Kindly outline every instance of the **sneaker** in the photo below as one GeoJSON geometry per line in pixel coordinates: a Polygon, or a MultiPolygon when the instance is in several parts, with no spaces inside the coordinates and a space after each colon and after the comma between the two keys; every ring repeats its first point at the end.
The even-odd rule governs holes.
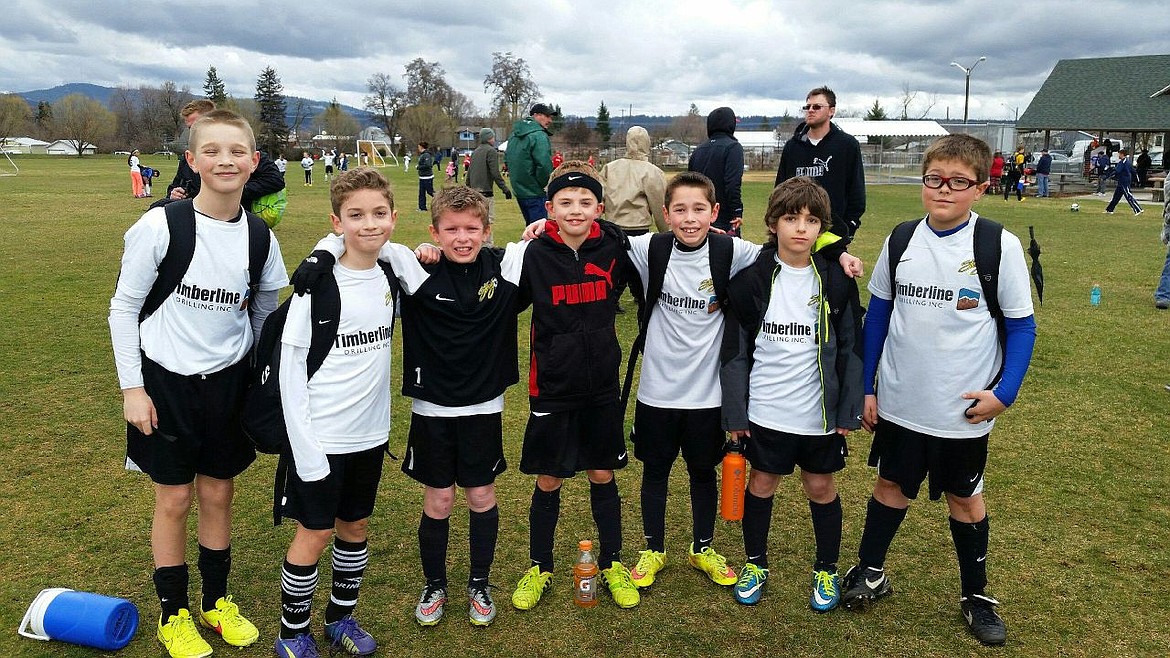
{"type": "Polygon", "coordinates": [[[1155,303],[1155,308],[1161,310],[1165,310],[1170,309],[1170,300],[1157,300],[1155,303]]]}
{"type": "Polygon", "coordinates": [[[212,648],[200,635],[188,609],[184,608],[179,610],[178,614],[169,617],[167,623],[163,624],[161,616],[158,623],[157,637],[166,649],[171,658],[203,658],[212,654],[212,648]]]}
{"type": "Polygon", "coordinates": [[[1145,212],[1145,209],[1143,208],[1134,213],[1134,216],[1137,216],[1145,212]]]}
{"type": "Polygon", "coordinates": [[[250,645],[258,639],[259,633],[256,627],[239,613],[238,607],[230,595],[218,599],[213,610],[200,612],[199,619],[200,624],[211,629],[221,636],[225,642],[232,646],[241,647],[250,645]]]}
{"type": "Polygon", "coordinates": [[[274,645],[274,651],[277,656],[281,658],[319,658],[320,654],[316,642],[310,634],[303,633],[297,635],[291,639],[283,639],[278,636],[275,640],[274,645]]]}
{"type": "Polygon", "coordinates": [[[336,622],[326,624],[324,628],[326,638],[330,640],[331,646],[331,651],[336,650],[344,652],[354,656],[366,656],[374,653],[377,648],[377,643],[370,635],[361,628],[357,620],[349,613],[336,622]]]}
{"type": "Polygon", "coordinates": [[[994,607],[999,604],[995,599],[981,594],[977,594],[967,597],[961,597],[961,610],[968,626],[976,638],[984,645],[1003,645],[1006,640],[1006,627],[1001,617],[995,612],[994,607]]]}
{"type": "Polygon", "coordinates": [[[444,587],[428,584],[423,590],[415,611],[415,617],[420,625],[429,626],[437,624],[443,616],[443,608],[447,598],[447,593],[444,587]]]}
{"type": "Polygon", "coordinates": [[[812,593],[810,597],[810,607],[813,611],[821,613],[830,611],[837,607],[840,601],[840,577],[836,571],[819,570],[813,573],[812,582],[812,593]]]}
{"type": "Polygon", "coordinates": [[[469,620],[472,625],[481,626],[489,626],[496,616],[497,609],[489,591],[490,585],[477,585],[468,586],[469,608],[469,620]]]}
{"type": "Polygon", "coordinates": [[[1115,213],[1113,212],[1115,211],[1105,210],[1104,209],[1103,214],[1107,214],[1111,215],[1115,213]]]}
{"type": "Polygon", "coordinates": [[[769,570],[759,567],[753,563],[747,561],[741,570],[739,578],[734,589],[736,602],[746,605],[755,605],[761,598],[764,586],[769,576],[769,570]]]}
{"type": "Polygon", "coordinates": [[[688,549],[689,555],[688,559],[692,567],[707,574],[713,582],[720,585],[727,586],[736,584],[737,578],[733,569],[727,565],[726,558],[719,554],[710,546],[706,547],[699,553],[693,552],[693,542],[688,549]]]}
{"type": "Polygon", "coordinates": [[[610,568],[601,570],[602,579],[607,585],[614,602],[622,609],[636,607],[641,600],[637,588],[632,581],[629,570],[619,562],[613,561],[610,568]]]}
{"type": "Polygon", "coordinates": [[[843,591],[841,598],[841,604],[848,610],[864,610],[870,603],[888,595],[893,592],[892,586],[888,577],[884,574],[884,570],[868,567],[863,570],[857,565],[848,570],[841,584],[843,591]]]}
{"type": "Polygon", "coordinates": [[[512,595],[512,604],[516,610],[529,610],[536,606],[542,596],[551,586],[552,572],[542,572],[539,566],[534,565],[526,572],[517,585],[512,595]]]}
{"type": "Polygon", "coordinates": [[[640,552],[637,564],[630,572],[632,583],[639,588],[645,588],[651,586],[655,580],[656,574],[665,567],[666,558],[665,553],[648,549],[640,552]]]}

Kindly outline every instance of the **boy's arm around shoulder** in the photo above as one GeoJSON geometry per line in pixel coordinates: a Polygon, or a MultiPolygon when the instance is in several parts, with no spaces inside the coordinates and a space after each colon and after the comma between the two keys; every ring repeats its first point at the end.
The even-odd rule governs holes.
{"type": "Polygon", "coordinates": [[[724,329],[722,342],[720,346],[720,382],[722,390],[722,425],[724,430],[731,432],[746,431],[748,427],[747,406],[751,366],[751,353],[754,343],[750,325],[761,311],[757,297],[753,292],[753,269],[749,268],[733,277],[729,283],[727,305],[723,312],[724,329]]]}
{"type": "Polygon", "coordinates": [[[276,165],[274,161],[261,151],[260,160],[255,170],[250,176],[244,187],[242,198],[242,206],[250,209],[252,203],[260,197],[277,192],[284,189],[286,185],[284,175],[276,165]]]}
{"type": "Polygon", "coordinates": [[[856,280],[847,276],[837,263],[831,263],[830,267],[837,268],[836,285],[842,285],[846,287],[845,302],[839,314],[831,314],[834,318],[833,329],[837,346],[836,371],[839,387],[835,426],[840,429],[853,430],[860,428],[864,401],[864,342],[862,321],[865,311],[861,304],[856,280]]]}

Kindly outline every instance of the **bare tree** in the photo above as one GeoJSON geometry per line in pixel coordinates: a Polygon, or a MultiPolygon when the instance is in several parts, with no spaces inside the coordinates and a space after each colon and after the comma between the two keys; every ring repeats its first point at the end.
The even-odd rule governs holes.
{"type": "Polygon", "coordinates": [[[325,134],[334,136],[333,144],[335,148],[342,149],[343,142],[347,144],[354,140],[359,129],[358,121],[341,107],[341,106],[335,97],[320,114],[315,117],[314,121],[321,126],[325,134]]]}
{"type": "Polygon", "coordinates": [[[675,119],[672,123],[670,132],[673,138],[690,145],[695,145],[703,141],[706,137],[705,120],[696,104],[692,103],[686,115],[675,119]]]}
{"type": "Polygon", "coordinates": [[[453,139],[456,123],[442,108],[436,105],[419,105],[409,107],[403,111],[399,124],[404,144],[416,144],[423,141],[436,145],[450,145],[453,139]]]}
{"type": "Polygon", "coordinates": [[[472,101],[466,96],[460,92],[450,89],[448,93],[447,101],[443,104],[443,108],[447,115],[460,124],[468,122],[472,118],[478,115],[478,111],[472,101]]]}
{"type": "Polygon", "coordinates": [[[405,66],[405,72],[403,76],[406,81],[405,101],[407,105],[432,105],[443,106],[447,104],[452,89],[445,79],[445,71],[439,62],[426,62],[421,58],[417,58],[405,66]]]}
{"type": "Polygon", "coordinates": [[[492,71],[484,78],[484,91],[488,92],[494,89],[493,98],[494,109],[509,124],[522,115],[523,109],[540,96],[539,88],[531,78],[531,72],[527,63],[523,58],[514,57],[511,52],[504,53],[494,52],[492,71]]]}
{"type": "Polygon", "coordinates": [[[7,138],[14,137],[25,133],[29,127],[33,116],[32,109],[26,101],[19,96],[13,94],[0,96],[0,142],[7,138]]]}
{"type": "Polygon", "coordinates": [[[370,94],[364,98],[364,109],[374,114],[389,139],[393,140],[397,132],[396,125],[404,100],[404,92],[393,83],[390,75],[383,73],[376,73],[367,80],[367,88],[370,94]]]}
{"type": "Polygon", "coordinates": [[[936,94],[932,94],[919,108],[919,110],[911,111],[911,106],[917,98],[920,92],[917,90],[911,90],[909,81],[903,83],[901,90],[902,92],[899,102],[901,108],[900,119],[905,120],[912,119],[916,120],[926,118],[932,109],[938,102],[938,98],[936,94]]]}
{"type": "Polygon", "coordinates": [[[82,156],[85,148],[90,145],[96,146],[113,136],[116,122],[115,114],[107,109],[99,102],[81,94],[71,94],[61,99],[54,107],[54,127],[64,140],[76,148],[78,157],[82,156]]]}
{"type": "Polygon", "coordinates": [[[570,146],[575,148],[592,146],[596,135],[589,127],[583,119],[579,118],[571,122],[566,122],[565,127],[561,131],[556,134],[559,140],[570,146]]]}

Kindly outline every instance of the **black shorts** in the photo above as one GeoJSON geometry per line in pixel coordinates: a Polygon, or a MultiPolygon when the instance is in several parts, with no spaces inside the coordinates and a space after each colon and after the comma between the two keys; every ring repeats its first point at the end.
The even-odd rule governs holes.
{"type": "Polygon", "coordinates": [[[745,458],[754,470],[780,475],[791,475],[798,465],[803,472],[818,474],[833,474],[845,468],[848,451],[846,437],[834,431],[824,435],[800,435],[767,428],[749,422],[751,437],[746,439],[745,458]]]}
{"type": "Polygon", "coordinates": [[[352,522],[370,517],[374,509],[386,449],[384,445],[354,453],[327,455],[330,472],[323,480],[307,482],[300,479],[291,460],[286,483],[282,513],[285,517],[297,520],[305,529],[316,530],[334,529],[336,520],[352,522]]]}
{"type": "Polygon", "coordinates": [[[520,469],[522,473],[568,478],[583,470],[617,470],[628,464],[627,451],[623,435],[624,414],[619,401],[613,403],[580,409],[546,413],[531,412],[524,437],[520,469]]]}
{"type": "Polygon", "coordinates": [[[879,476],[899,485],[904,495],[910,499],[916,499],[922,482],[929,475],[929,495],[931,500],[938,500],[943,492],[964,498],[982,492],[987,456],[989,433],[977,438],[959,439],[938,437],[914,431],[883,419],[876,426],[868,464],[877,468],[879,476]]]}
{"type": "Polygon", "coordinates": [[[429,487],[446,488],[456,484],[463,488],[484,486],[492,483],[507,467],[502,444],[502,412],[459,417],[434,417],[412,414],[406,453],[401,468],[406,475],[429,487]]]}
{"type": "Polygon", "coordinates": [[[145,390],[154,404],[158,417],[158,427],[147,437],[132,425],[127,424],[127,457],[156,483],[164,485],[181,485],[191,483],[197,474],[219,479],[230,479],[241,473],[254,461],[256,454],[241,425],[241,410],[250,372],[247,359],[212,374],[187,376],[171,372],[143,355],[141,365],[145,390]]]}
{"type": "Polygon", "coordinates": [[[634,455],[643,462],[662,466],[673,464],[680,452],[690,469],[703,469],[714,468],[722,459],[726,437],[721,425],[721,409],[717,407],[706,409],[667,409],[636,402],[633,435],[634,455]]]}
{"type": "Polygon", "coordinates": [[[325,172],[326,174],[330,174],[334,172],[334,166],[332,165],[326,165],[325,168],[325,172]]]}

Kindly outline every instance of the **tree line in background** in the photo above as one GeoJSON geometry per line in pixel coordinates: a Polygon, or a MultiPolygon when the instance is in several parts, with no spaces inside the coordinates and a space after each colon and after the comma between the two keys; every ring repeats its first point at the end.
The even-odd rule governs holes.
{"type": "MultiPolygon", "coordinates": [[[[474,143],[455,143],[459,126],[491,127],[505,140],[514,122],[527,115],[528,108],[541,97],[527,62],[509,52],[494,52],[492,66],[483,79],[483,91],[491,96],[491,107],[484,113],[448,82],[442,64],[417,58],[405,65],[402,75],[380,72],[370,75],[362,107],[386,136],[399,136],[398,148],[400,153],[423,141],[439,147],[474,147],[474,143]]],[[[34,108],[18,95],[0,96],[0,140],[29,135],[46,141],[64,139],[80,151],[89,143],[101,151],[141,149],[144,153],[165,150],[178,152],[185,148],[181,108],[196,96],[188,86],[166,81],[161,86],[119,87],[106,105],[81,94],[69,95],[51,104],[43,101],[34,108]]],[[[253,98],[236,98],[226,93],[226,84],[213,65],[206,73],[201,95],[239,113],[251,122],[260,148],[270,154],[285,153],[295,158],[301,150],[331,148],[353,152],[363,124],[334,98],[318,113],[303,99],[293,99],[291,108],[279,75],[271,66],[258,75],[253,98]]],[[[554,117],[552,129],[554,147],[575,153],[624,144],[624,133],[613,128],[610,110],[602,100],[592,127],[582,118],[554,117]]],[[[706,116],[693,102],[686,113],[665,124],[646,126],[655,144],[671,138],[694,146],[706,139],[706,116]]],[[[799,119],[786,112],[773,127],[788,135],[799,119]]],[[[907,118],[917,93],[904,88],[901,119],[907,118]]],[[[773,130],[765,116],[758,125],[741,125],[740,130],[773,130]]],[[[867,118],[884,117],[884,111],[876,101],[867,118]]]]}

